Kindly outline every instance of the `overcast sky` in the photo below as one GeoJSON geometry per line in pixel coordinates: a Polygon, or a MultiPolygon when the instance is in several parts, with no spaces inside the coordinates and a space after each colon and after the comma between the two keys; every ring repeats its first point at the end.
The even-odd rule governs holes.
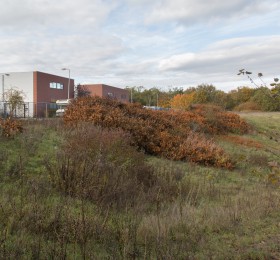
{"type": "Polygon", "coordinates": [[[78,0],[2,0],[0,12],[0,72],[40,71],[68,77],[68,72],[60,69],[64,67],[71,68],[71,78],[75,78],[75,83],[102,83],[120,87],[131,86],[158,87],[163,88],[196,86],[202,83],[213,84],[219,89],[226,91],[245,84],[250,86],[250,82],[244,77],[236,75],[239,69],[244,68],[255,73],[263,72],[265,81],[270,82],[275,77],[280,77],[280,0],[234,0],[230,1],[212,0],[78,0]]]}

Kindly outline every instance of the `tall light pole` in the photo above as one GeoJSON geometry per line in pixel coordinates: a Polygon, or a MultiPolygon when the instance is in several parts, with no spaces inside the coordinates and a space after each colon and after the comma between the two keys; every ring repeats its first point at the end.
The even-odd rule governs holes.
{"type": "Polygon", "coordinates": [[[70,69],[68,68],[62,68],[62,70],[68,70],[69,74],[68,83],[68,100],[69,98],[70,84],[70,69]]]}
{"type": "Polygon", "coordinates": [[[5,96],[4,91],[5,93],[4,79],[5,76],[9,76],[11,74],[2,74],[2,100],[3,104],[5,100],[5,96]]]}

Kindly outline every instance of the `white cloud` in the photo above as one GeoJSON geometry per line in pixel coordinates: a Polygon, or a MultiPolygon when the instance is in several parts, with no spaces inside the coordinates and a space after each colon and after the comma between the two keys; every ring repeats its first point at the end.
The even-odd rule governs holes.
{"type": "Polygon", "coordinates": [[[87,70],[94,71],[94,73],[104,74],[104,69],[107,60],[113,59],[122,53],[125,49],[120,40],[116,37],[100,34],[98,38],[94,36],[83,36],[82,38],[78,35],[59,35],[49,38],[48,36],[40,35],[34,39],[21,36],[12,36],[0,41],[0,56],[5,57],[6,58],[0,62],[0,71],[9,71],[42,70],[46,70],[49,72],[58,73],[59,68],[66,66],[70,66],[76,73],[87,70]]]}
{"type": "Polygon", "coordinates": [[[184,53],[172,56],[162,60],[159,64],[159,69],[162,71],[183,71],[194,72],[198,74],[206,74],[235,71],[239,68],[245,67],[254,70],[270,72],[270,74],[279,72],[278,71],[277,63],[278,65],[280,58],[280,36],[276,36],[263,37],[237,38],[220,41],[210,46],[203,51],[196,53],[184,53]]]}
{"type": "Polygon", "coordinates": [[[164,74],[171,75],[185,86],[194,86],[203,83],[213,84],[220,89],[229,90],[237,87],[243,85],[254,87],[246,77],[237,76],[238,70],[244,68],[249,71],[253,72],[252,77],[256,80],[258,71],[264,73],[264,81],[270,83],[274,77],[279,77],[280,43],[280,36],[276,35],[271,36],[255,37],[236,38],[218,41],[199,52],[193,53],[182,53],[177,55],[173,55],[160,61],[158,68],[164,74]]]}
{"type": "Polygon", "coordinates": [[[58,1],[52,0],[27,0],[23,1],[19,0],[2,0],[0,12],[0,27],[23,31],[33,29],[49,29],[66,28],[70,30],[77,27],[81,28],[86,26],[89,27],[95,27],[105,20],[110,12],[116,5],[111,3],[100,0],[71,0],[73,1],[63,0],[58,1]]]}
{"type": "Polygon", "coordinates": [[[156,2],[152,8],[152,10],[148,16],[147,14],[147,21],[151,23],[167,21],[191,25],[197,22],[210,22],[219,21],[222,19],[226,19],[233,18],[238,19],[244,17],[252,16],[256,14],[262,14],[280,7],[279,0],[270,0],[266,1],[258,0],[240,0],[230,1],[210,0],[206,2],[205,0],[162,0],[156,2]]]}
{"type": "Polygon", "coordinates": [[[92,0],[55,1],[51,0],[2,0],[0,12],[0,72],[41,70],[47,72],[62,75],[61,67],[71,67],[71,75],[79,82],[102,82],[119,86],[133,85],[154,86],[186,86],[204,83],[211,83],[229,87],[234,81],[240,83],[235,71],[243,67],[254,72],[262,72],[266,75],[278,76],[280,36],[276,34],[279,30],[279,14],[280,2],[276,0],[237,0],[233,1],[203,0],[92,0]]]}

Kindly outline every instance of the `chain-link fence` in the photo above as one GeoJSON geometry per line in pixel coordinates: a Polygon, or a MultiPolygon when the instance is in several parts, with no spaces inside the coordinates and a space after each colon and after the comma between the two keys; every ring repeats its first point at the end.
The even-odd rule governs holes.
{"type": "Polygon", "coordinates": [[[42,118],[55,117],[56,115],[56,111],[59,107],[56,103],[52,103],[40,102],[41,103],[29,102],[19,103],[15,104],[10,102],[0,102],[0,117],[5,118],[12,116],[12,117],[23,118],[42,118]]]}

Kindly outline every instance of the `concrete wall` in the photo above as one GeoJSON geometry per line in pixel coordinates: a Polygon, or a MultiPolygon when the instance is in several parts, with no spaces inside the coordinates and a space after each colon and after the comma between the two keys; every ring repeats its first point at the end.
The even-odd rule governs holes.
{"type": "MultiPolygon", "coordinates": [[[[18,90],[23,91],[24,95],[24,101],[29,102],[33,102],[34,95],[33,94],[33,72],[18,72],[14,73],[6,73],[10,76],[4,75],[4,85],[5,91],[9,89],[14,88],[18,90]]],[[[4,74],[1,74],[1,91],[0,89],[1,97],[1,102],[2,100],[2,92],[3,87],[2,76],[4,74]]]]}
{"type": "MultiPolygon", "coordinates": [[[[23,91],[24,95],[24,102],[54,102],[58,99],[67,99],[68,95],[68,78],[54,75],[46,73],[36,71],[34,72],[14,72],[6,73],[9,75],[1,74],[0,100],[2,101],[2,90],[3,88],[2,75],[4,75],[4,87],[5,91],[11,88],[14,88],[18,90],[23,91]],[[49,87],[51,82],[61,83],[63,85],[63,89],[53,89],[49,87]]],[[[69,98],[74,98],[74,80],[70,78],[69,98]]]]}

